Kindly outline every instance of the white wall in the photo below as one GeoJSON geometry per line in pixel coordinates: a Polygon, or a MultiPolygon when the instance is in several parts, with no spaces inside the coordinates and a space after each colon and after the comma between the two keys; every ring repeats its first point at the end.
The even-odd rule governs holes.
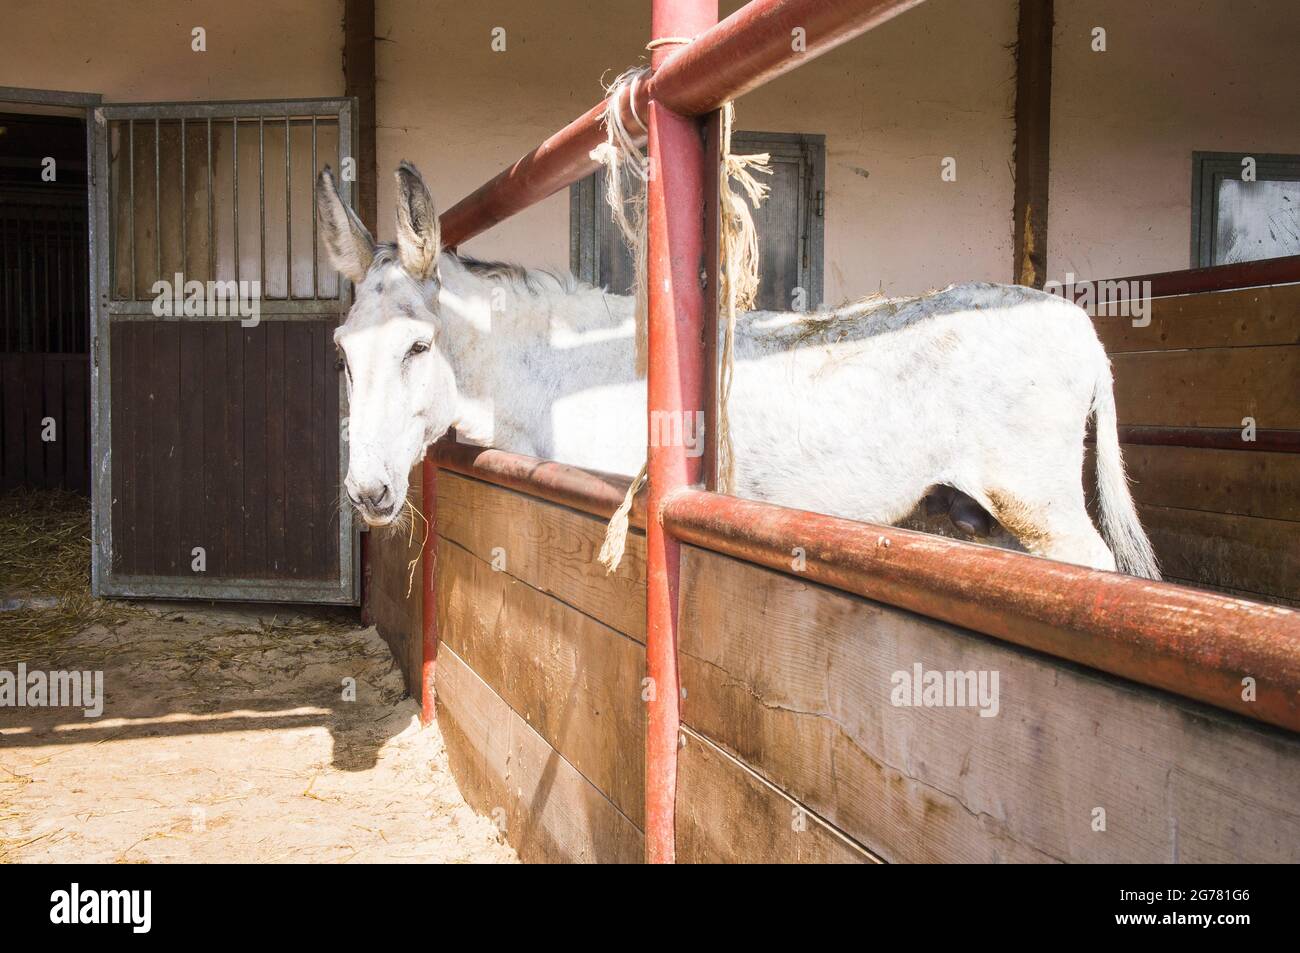
{"type": "MultiPolygon", "coordinates": [[[[970,278],[1007,280],[1011,274],[1012,139],[1015,0],[933,0],[745,98],[738,105],[738,127],[745,129],[826,134],[827,142],[826,300],[832,303],[878,290],[905,293],[970,278]],[[957,158],[957,182],[940,181],[942,157],[957,158]]],[[[409,0],[379,0],[378,135],[380,232],[391,236],[394,193],[391,171],[403,157],[420,165],[443,208],[463,196],[600,99],[600,81],[641,60],[649,30],[648,3],[612,4],[590,0],[554,0],[548,3],[444,8],[409,0]],[[493,53],[489,41],[493,26],[506,28],[507,50],[493,53]]],[[[466,252],[542,265],[568,265],[568,199],[564,192],[465,245],[466,252]]],[[[739,4],[724,4],[724,16],[739,4]]]]}
{"type": "Polygon", "coordinates": [[[342,0],[260,0],[255,4],[228,0],[111,0],[44,0],[40,2],[6,3],[0,25],[0,85],[100,93],[107,102],[329,97],[343,94],[342,49],[342,0]],[[191,50],[191,30],[197,26],[206,29],[206,53],[191,50]]]}
{"type": "MultiPolygon", "coordinates": [[[[831,303],[879,289],[900,294],[971,278],[1010,278],[1016,0],[932,0],[743,99],[737,107],[740,128],[827,135],[826,300],[831,303]],[[946,155],[957,159],[957,182],[941,182],[938,163],[946,155]]],[[[1191,158],[1193,149],[1300,153],[1300,4],[1289,0],[1167,0],[1155,5],[1112,0],[1056,0],[1049,236],[1049,275],[1109,276],[1185,267],[1189,265],[1191,158]],[[1097,54],[1088,47],[1093,26],[1106,27],[1108,50],[1097,54]]],[[[649,2],[594,0],[463,4],[377,0],[380,232],[391,235],[392,169],[402,157],[422,165],[444,207],[461,197],[599,99],[601,80],[644,58],[649,2]],[[507,30],[507,52],[490,50],[491,29],[507,30]]],[[[0,35],[0,85],[99,92],[110,102],[335,96],[343,93],[341,0],[197,0],[184,4],[162,0],[49,0],[7,5],[0,35]],[[206,27],[208,52],[191,52],[190,30],[206,27]]],[[[544,265],[568,264],[567,194],[560,194],[466,245],[469,252],[544,265]]]]}
{"type": "Polygon", "coordinates": [[[1192,151],[1300,152],[1300,4],[1290,0],[1166,0],[1151,4],[1116,0],[1056,0],[1049,210],[1049,276],[1060,280],[1068,270],[1084,278],[1123,276],[1190,267],[1192,151]],[[1107,51],[1101,54],[1090,50],[1092,28],[1106,29],[1107,51]]]}

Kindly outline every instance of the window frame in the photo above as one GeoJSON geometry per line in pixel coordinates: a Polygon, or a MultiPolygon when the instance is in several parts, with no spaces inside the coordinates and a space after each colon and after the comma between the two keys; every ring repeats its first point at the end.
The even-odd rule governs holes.
{"type": "Polygon", "coordinates": [[[1256,161],[1256,181],[1300,181],[1300,155],[1278,154],[1244,151],[1229,152],[1207,151],[1193,151],[1192,158],[1190,268],[1210,267],[1214,264],[1214,244],[1218,222],[1217,196],[1219,183],[1226,177],[1240,177],[1243,159],[1250,157],[1256,161]]]}
{"type": "MultiPolygon", "coordinates": [[[[808,291],[807,311],[817,310],[824,300],[826,138],[824,134],[738,131],[733,134],[732,146],[735,154],[769,153],[772,157],[806,161],[809,169],[806,192],[803,197],[806,234],[798,236],[800,285],[808,291]]],[[[570,268],[575,277],[594,285],[600,285],[601,268],[602,230],[613,225],[607,215],[596,215],[603,206],[603,169],[571,184],[569,214],[570,268]]]]}

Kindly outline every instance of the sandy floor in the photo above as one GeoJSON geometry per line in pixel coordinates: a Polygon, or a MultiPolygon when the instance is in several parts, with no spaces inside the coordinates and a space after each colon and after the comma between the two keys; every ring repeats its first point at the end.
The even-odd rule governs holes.
{"type": "Polygon", "coordinates": [[[8,637],[0,614],[0,669],[13,670],[24,659],[29,669],[103,670],[106,702],[101,718],[86,718],[78,708],[0,707],[0,861],[19,862],[278,862],[515,862],[492,823],[466,807],[448,771],[437,726],[422,730],[387,648],[375,633],[340,623],[231,610],[173,607],[110,630],[99,625],[30,657],[8,637]],[[355,679],[355,700],[344,700],[345,679],[355,679]]]}

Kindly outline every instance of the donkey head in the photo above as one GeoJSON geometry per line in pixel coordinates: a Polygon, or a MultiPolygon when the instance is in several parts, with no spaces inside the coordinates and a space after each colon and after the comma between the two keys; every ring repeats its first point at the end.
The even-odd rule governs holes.
{"type": "Polygon", "coordinates": [[[354,284],[354,302],[346,319],[334,334],[341,370],[346,376],[349,399],[347,495],[368,524],[381,527],[394,521],[406,500],[409,470],[422,457],[425,447],[452,425],[457,391],[452,369],[439,347],[439,226],[432,199],[418,171],[405,161],[397,169],[396,243],[377,245],[356,214],[341,201],[329,166],[321,172],[316,187],[321,235],[333,266],[354,284]]]}

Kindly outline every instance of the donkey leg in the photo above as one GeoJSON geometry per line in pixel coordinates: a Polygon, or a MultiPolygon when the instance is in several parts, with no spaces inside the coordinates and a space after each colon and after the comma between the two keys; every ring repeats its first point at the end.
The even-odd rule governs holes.
{"type": "Polygon", "coordinates": [[[1104,570],[1116,571],[1115,557],[1089,518],[1081,488],[1061,489],[1058,494],[988,488],[986,507],[1005,528],[1018,538],[1028,552],[1057,560],[1104,570]]]}
{"type": "Polygon", "coordinates": [[[1052,559],[1109,571],[1117,571],[1114,555],[1088,517],[1085,512],[1066,519],[1055,518],[1048,530],[1049,534],[1040,554],[1052,559]]]}

